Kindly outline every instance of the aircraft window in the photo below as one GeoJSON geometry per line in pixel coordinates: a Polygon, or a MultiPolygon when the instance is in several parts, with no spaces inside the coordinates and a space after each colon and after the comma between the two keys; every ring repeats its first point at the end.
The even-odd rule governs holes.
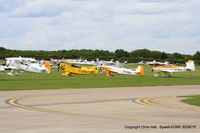
{"type": "Polygon", "coordinates": [[[114,65],[114,63],[107,63],[108,66],[110,66],[114,65]]]}
{"type": "Polygon", "coordinates": [[[37,63],[37,61],[31,61],[31,63],[37,63]]]}
{"type": "Polygon", "coordinates": [[[168,64],[165,66],[170,67],[172,66],[172,64],[168,64]]]}
{"type": "Polygon", "coordinates": [[[30,64],[30,61],[23,60],[22,59],[21,64],[26,65],[30,64]]]}

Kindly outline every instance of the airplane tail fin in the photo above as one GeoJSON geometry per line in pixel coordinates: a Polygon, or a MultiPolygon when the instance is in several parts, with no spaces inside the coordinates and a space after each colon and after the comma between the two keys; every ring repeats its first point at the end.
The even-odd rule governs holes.
{"type": "Polygon", "coordinates": [[[186,69],[190,70],[191,71],[195,71],[195,65],[193,60],[188,60],[188,62],[186,62],[186,69]]]}
{"type": "Polygon", "coordinates": [[[140,76],[144,76],[144,67],[142,66],[138,66],[136,69],[136,73],[139,73],[140,76]]]}
{"type": "Polygon", "coordinates": [[[96,58],[96,61],[97,67],[100,67],[100,62],[98,58],[96,58]]]}
{"type": "Polygon", "coordinates": [[[164,64],[165,65],[169,65],[170,64],[169,61],[165,61],[164,64]]]}
{"type": "Polygon", "coordinates": [[[47,62],[44,63],[45,67],[49,70],[50,73],[51,71],[51,67],[49,63],[47,62]]]}
{"type": "Polygon", "coordinates": [[[114,66],[119,68],[120,66],[120,62],[118,61],[116,61],[114,66]]]}

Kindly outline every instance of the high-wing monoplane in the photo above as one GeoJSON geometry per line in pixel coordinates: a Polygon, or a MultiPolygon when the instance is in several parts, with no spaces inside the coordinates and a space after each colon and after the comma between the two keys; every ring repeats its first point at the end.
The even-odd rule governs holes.
{"type": "MultiPolygon", "coordinates": [[[[49,73],[51,72],[51,68],[48,62],[42,63],[44,62],[39,62],[33,58],[29,58],[17,57],[12,57],[10,58],[6,58],[6,65],[9,69],[9,67],[13,70],[12,68],[19,70],[28,71],[28,72],[43,73],[49,73]]],[[[12,73],[9,74],[12,75],[12,73]]]]}

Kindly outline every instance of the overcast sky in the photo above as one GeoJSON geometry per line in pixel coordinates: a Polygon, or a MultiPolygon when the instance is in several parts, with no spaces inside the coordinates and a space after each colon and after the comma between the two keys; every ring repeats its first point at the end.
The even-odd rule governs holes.
{"type": "Polygon", "coordinates": [[[112,51],[119,49],[123,49],[129,51],[145,48],[152,50],[164,51],[168,53],[178,52],[185,54],[193,54],[197,51],[200,51],[200,0],[0,0],[0,46],[11,49],[32,50],[59,50],[64,49],[68,50],[73,49],[100,49],[112,51]]]}

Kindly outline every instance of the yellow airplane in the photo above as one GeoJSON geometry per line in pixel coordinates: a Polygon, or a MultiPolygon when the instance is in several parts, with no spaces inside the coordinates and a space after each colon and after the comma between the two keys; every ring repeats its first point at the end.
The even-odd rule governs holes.
{"type": "Polygon", "coordinates": [[[80,67],[75,64],[65,63],[61,63],[60,66],[61,69],[65,71],[67,71],[61,75],[64,76],[71,76],[71,74],[75,74],[88,75],[94,75],[98,74],[98,70],[99,71],[97,66],[93,66],[89,68],[84,66],[82,66],[80,67]]]}
{"type": "Polygon", "coordinates": [[[160,76],[161,73],[165,73],[166,74],[162,76],[166,76],[169,77],[171,73],[176,72],[182,72],[191,71],[195,71],[195,65],[193,60],[188,60],[188,62],[186,62],[186,67],[178,66],[164,67],[159,66],[161,67],[154,67],[153,66],[152,71],[155,72],[159,73],[159,75],[157,74],[153,75],[156,77],[160,76]]]}

